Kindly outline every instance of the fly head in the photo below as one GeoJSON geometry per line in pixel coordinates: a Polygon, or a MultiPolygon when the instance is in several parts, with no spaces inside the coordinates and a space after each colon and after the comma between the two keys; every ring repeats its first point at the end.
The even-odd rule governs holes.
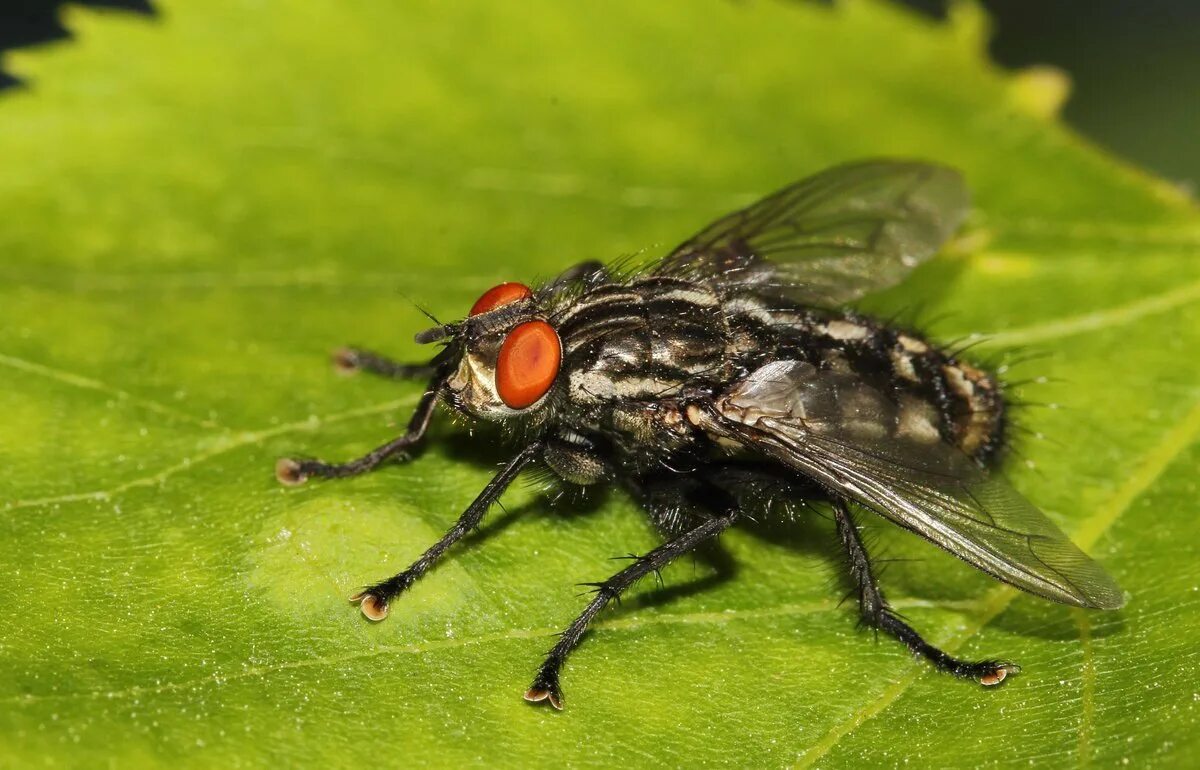
{"type": "Polygon", "coordinates": [[[466,319],[458,323],[430,329],[417,335],[417,342],[447,341],[448,346],[457,351],[457,365],[450,369],[443,386],[443,396],[452,407],[470,416],[493,421],[531,417],[543,409],[557,380],[562,361],[562,346],[558,334],[532,291],[521,283],[503,283],[484,293],[475,303],[466,319]]]}

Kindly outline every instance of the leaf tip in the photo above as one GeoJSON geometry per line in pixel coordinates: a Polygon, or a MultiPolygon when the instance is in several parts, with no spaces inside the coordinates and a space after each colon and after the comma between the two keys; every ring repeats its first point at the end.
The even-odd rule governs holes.
{"type": "Polygon", "coordinates": [[[1070,77],[1066,72],[1058,68],[1044,65],[1036,65],[1025,68],[1017,73],[1010,82],[1008,87],[1009,99],[1017,109],[1036,118],[1050,120],[1058,117],[1064,104],[1070,96],[1072,85],[1070,77]]]}

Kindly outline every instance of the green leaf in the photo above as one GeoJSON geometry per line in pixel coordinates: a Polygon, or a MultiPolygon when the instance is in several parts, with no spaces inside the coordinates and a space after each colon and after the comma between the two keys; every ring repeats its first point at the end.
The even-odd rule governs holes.
{"type": "Polygon", "coordinates": [[[1044,72],[1008,75],[985,63],[985,20],[968,4],[941,25],[868,0],[825,6],[770,2],[435,2],[165,0],[159,21],[76,10],[67,20],[78,42],[9,57],[31,88],[1,95],[0,341],[4,631],[0,633],[0,766],[473,765],[970,766],[989,763],[1182,765],[1200,749],[1197,469],[1200,465],[1200,216],[1179,193],[1090,149],[1053,119],[1063,81],[1044,72]],[[350,458],[398,433],[422,386],[335,376],[326,353],[347,341],[417,358],[411,335],[426,322],[414,303],[452,319],[495,282],[546,276],[577,260],[659,252],[737,204],[836,162],[867,156],[918,156],[963,168],[978,202],[969,228],[948,253],[869,307],[886,314],[918,306],[939,340],[987,332],[982,359],[1020,350],[1042,355],[1006,371],[1021,402],[1013,482],[1105,564],[1131,596],[1119,613],[1073,611],[1008,589],[879,520],[874,547],[893,559],[883,583],[899,609],[932,640],[965,657],[1010,656],[1026,669],[995,690],[935,674],[892,641],[857,628],[852,607],[839,607],[842,565],[827,521],[752,525],[722,537],[738,568],[727,580],[688,560],[666,570],[666,597],[648,582],[597,626],[565,669],[566,711],[529,706],[520,697],[550,640],[583,606],[574,584],[616,571],[610,556],[649,549],[656,538],[638,509],[617,493],[592,506],[551,505],[532,487],[515,488],[485,526],[373,626],[345,599],[357,586],[401,568],[448,527],[510,450],[443,425],[419,458],[359,479],[282,490],[270,471],[281,454],[350,458]]]}

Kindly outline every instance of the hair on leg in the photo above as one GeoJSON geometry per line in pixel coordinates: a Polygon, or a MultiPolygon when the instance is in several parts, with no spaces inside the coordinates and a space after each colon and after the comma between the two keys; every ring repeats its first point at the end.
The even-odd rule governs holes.
{"type": "Polygon", "coordinates": [[[731,505],[720,514],[702,522],[649,552],[601,583],[594,584],[595,596],[575,620],[565,629],[539,669],[532,684],[523,697],[530,702],[548,702],[556,709],[563,709],[563,697],[559,681],[561,667],[570,653],[581,641],[591,621],[610,601],[617,598],[639,579],[657,571],[681,555],[690,552],[703,543],[710,540],[730,527],[739,515],[737,509],[731,505]]]}

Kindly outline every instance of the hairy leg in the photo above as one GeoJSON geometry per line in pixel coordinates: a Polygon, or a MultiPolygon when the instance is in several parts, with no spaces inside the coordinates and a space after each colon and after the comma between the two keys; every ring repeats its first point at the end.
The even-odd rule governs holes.
{"type": "Polygon", "coordinates": [[[368,587],[352,597],[351,601],[360,602],[361,611],[368,618],[376,621],[384,619],[388,612],[389,602],[405,591],[432,567],[441,557],[447,549],[477,526],[491,506],[525,467],[540,456],[544,446],[543,442],[539,440],[526,446],[493,478],[444,536],[422,554],[415,562],[402,572],[368,587]]]}
{"type": "Polygon", "coordinates": [[[610,601],[618,597],[639,579],[651,573],[656,572],[682,554],[688,553],[730,527],[738,516],[737,508],[729,507],[719,515],[707,519],[639,558],[604,582],[595,584],[595,596],[583,611],[564,631],[538,671],[532,684],[523,697],[530,702],[548,701],[556,710],[563,708],[563,698],[559,682],[560,669],[571,651],[580,643],[590,622],[610,601]]]}
{"type": "Polygon", "coordinates": [[[354,476],[371,471],[387,460],[419,443],[426,433],[436,406],[437,394],[442,378],[439,372],[434,377],[420,399],[404,434],[375,449],[363,456],[345,463],[327,463],[316,460],[298,460],[284,457],[276,462],[276,478],[285,485],[300,485],[312,477],[339,478],[354,476]]]}
{"type": "Polygon", "coordinates": [[[999,684],[1010,673],[1019,673],[1019,666],[1007,662],[991,660],[972,662],[957,659],[925,641],[916,630],[895,615],[886,602],[878,586],[865,546],[845,500],[835,498],[833,505],[838,534],[846,550],[852,576],[859,593],[861,615],[864,622],[886,632],[900,640],[914,653],[927,659],[939,669],[959,677],[975,679],[986,685],[999,684]]]}
{"type": "Polygon", "coordinates": [[[339,370],[349,373],[361,371],[392,379],[406,380],[431,378],[436,372],[438,367],[434,363],[410,364],[402,363],[370,351],[346,346],[334,352],[332,356],[333,363],[339,370]]]}

